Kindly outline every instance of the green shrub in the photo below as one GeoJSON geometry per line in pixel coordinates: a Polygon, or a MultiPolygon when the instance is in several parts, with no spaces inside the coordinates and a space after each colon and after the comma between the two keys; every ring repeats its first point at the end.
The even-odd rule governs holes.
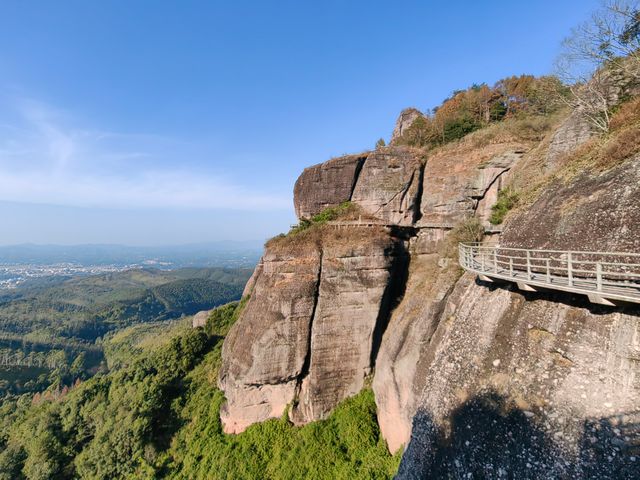
{"type": "Polygon", "coordinates": [[[205,324],[205,330],[208,335],[213,336],[225,336],[241,314],[250,296],[245,296],[238,302],[232,302],[212,310],[205,324]]]}
{"type": "Polygon", "coordinates": [[[489,220],[491,224],[498,225],[502,223],[506,215],[511,209],[517,205],[519,198],[519,194],[514,190],[510,188],[506,188],[499,191],[497,201],[491,208],[492,212],[489,220]]]}
{"type": "Polygon", "coordinates": [[[463,116],[454,120],[445,123],[444,128],[444,143],[460,139],[472,132],[482,127],[482,125],[469,115],[463,115],[463,116]]]}

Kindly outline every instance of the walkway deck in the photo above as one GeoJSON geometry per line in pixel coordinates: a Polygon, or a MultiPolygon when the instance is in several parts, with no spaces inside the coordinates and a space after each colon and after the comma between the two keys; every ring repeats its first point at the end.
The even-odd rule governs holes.
{"type": "Polygon", "coordinates": [[[587,295],[592,303],[614,305],[614,301],[640,303],[640,254],[621,252],[604,252],[533,250],[501,247],[497,245],[473,244],[461,244],[459,246],[459,263],[465,270],[476,273],[484,280],[500,279],[515,282],[521,290],[534,291],[540,288],[557,290],[587,295]]]}

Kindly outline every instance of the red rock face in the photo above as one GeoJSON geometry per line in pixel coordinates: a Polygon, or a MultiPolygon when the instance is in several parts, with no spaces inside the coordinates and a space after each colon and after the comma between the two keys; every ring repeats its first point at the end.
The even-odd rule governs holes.
{"type": "Polygon", "coordinates": [[[467,217],[476,214],[479,204],[482,208],[478,215],[484,220],[488,215],[488,211],[493,203],[490,199],[482,201],[488,196],[495,199],[502,184],[503,177],[522,157],[527,147],[519,144],[508,143],[490,145],[477,149],[444,149],[428,159],[424,174],[420,225],[441,224],[455,224],[467,217]]]}
{"type": "Polygon", "coordinates": [[[298,378],[302,371],[308,352],[308,341],[315,304],[315,296],[320,266],[320,251],[312,245],[303,245],[285,252],[266,251],[261,264],[261,271],[256,279],[250,298],[240,318],[226,337],[222,354],[223,359],[218,382],[221,389],[225,391],[227,401],[221,412],[221,418],[226,432],[237,433],[244,430],[248,425],[268,418],[281,416],[287,405],[293,400],[298,378]]]}
{"type": "Polygon", "coordinates": [[[351,201],[359,206],[367,213],[389,224],[404,225],[412,225],[419,216],[420,199],[423,161],[419,152],[406,147],[384,147],[370,154],[365,161],[352,194],[351,201]]]}
{"type": "Polygon", "coordinates": [[[372,368],[373,351],[379,343],[382,323],[386,322],[391,296],[395,294],[393,276],[397,276],[404,257],[403,244],[381,229],[372,230],[363,235],[362,231],[333,231],[328,226],[319,243],[309,242],[282,248],[267,248],[259,269],[249,301],[224,343],[219,383],[227,399],[220,415],[226,432],[237,434],[253,423],[282,415],[288,405],[295,404],[290,417],[298,424],[323,418],[342,400],[359,392],[372,368]]]}
{"type": "Polygon", "coordinates": [[[368,153],[358,155],[349,155],[332,159],[321,164],[306,168],[298,179],[294,187],[294,204],[297,218],[310,218],[319,213],[324,209],[350,200],[358,174],[368,153]]]}
{"type": "MultiPolygon", "coordinates": [[[[510,285],[485,285],[459,270],[450,253],[443,255],[450,226],[472,215],[486,223],[499,190],[519,174],[520,183],[531,165],[543,171],[551,154],[571,152],[580,143],[573,134],[561,133],[566,124],[540,144],[506,141],[477,145],[464,140],[433,152],[426,161],[412,148],[391,146],[365,154],[338,158],[305,170],[295,186],[296,213],[305,218],[348,200],[360,206],[364,212],[410,238],[407,243],[376,227],[337,229],[325,225],[320,235],[279,250],[268,248],[246,292],[252,294],[246,308],[224,344],[220,384],[228,400],[221,414],[226,431],[237,432],[258,421],[281,416],[289,404],[292,421],[300,424],[326,417],[339,402],[362,389],[367,375],[375,368],[373,384],[381,430],[392,452],[409,442],[414,414],[428,415],[436,428],[448,429],[458,411],[476,397],[496,391],[502,402],[551,432],[553,444],[569,451],[580,441],[581,427],[594,419],[624,416],[625,412],[640,411],[638,308],[611,310],[591,306],[586,299],[563,293],[519,293],[510,285]]],[[[640,252],[640,159],[637,155],[604,173],[578,173],[571,179],[549,181],[531,206],[510,214],[501,242],[505,246],[583,250],[612,250],[640,252]]]]}
{"type": "Polygon", "coordinates": [[[425,116],[420,111],[414,108],[407,108],[402,111],[399,116],[396,122],[395,127],[393,131],[391,139],[390,144],[395,144],[402,136],[406,131],[413,123],[417,118],[425,116]]]}
{"type": "Polygon", "coordinates": [[[305,423],[326,417],[340,401],[359,392],[363,387],[366,376],[370,374],[373,366],[373,353],[381,339],[376,337],[376,329],[384,325],[394,293],[392,275],[397,275],[404,265],[397,265],[404,260],[397,246],[389,237],[384,243],[362,242],[358,244],[329,244],[323,250],[322,266],[316,310],[312,324],[308,373],[302,378],[297,402],[292,411],[291,419],[296,423],[305,423]]]}

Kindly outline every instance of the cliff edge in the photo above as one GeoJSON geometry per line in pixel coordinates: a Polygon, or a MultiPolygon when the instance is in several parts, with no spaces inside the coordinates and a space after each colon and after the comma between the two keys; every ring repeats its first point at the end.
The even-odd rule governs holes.
{"type": "Polygon", "coordinates": [[[562,292],[521,292],[511,283],[484,283],[457,265],[458,241],[500,241],[505,247],[640,252],[640,121],[637,98],[624,101],[608,137],[598,137],[576,113],[559,110],[550,115],[514,116],[428,149],[406,140],[426,117],[414,110],[403,111],[394,130],[392,146],[337,158],[304,170],[294,188],[294,206],[301,223],[288,234],[271,240],[247,290],[248,303],[224,344],[219,381],[227,400],[221,415],[225,431],[237,434],[253,423],[287,414],[296,425],[325,418],[340,401],[371,385],[374,390],[381,430],[391,452],[406,448],[398,478],[419,478],[435,472],[471,472],[483,478],[504,476],[582,478],[614,476],[631,479],[640,464],[640,307],[631,304],[612,307],[592,305],[586,297],[562,292]]]}

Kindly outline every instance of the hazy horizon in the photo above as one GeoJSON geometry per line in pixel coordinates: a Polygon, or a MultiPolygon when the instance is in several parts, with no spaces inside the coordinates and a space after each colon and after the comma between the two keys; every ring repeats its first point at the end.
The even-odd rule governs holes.
{"type": "Polygon", "coordinates": [[[465,1],[436,5],[415,1],[397,3],[328,1],[321,4],[242,2],[183,2],[179,4],[148,2],[7,2],[0,6],[0,220],[0,245],[31,243],[70,245],[92,243],[154,246],[241,239],[261,241],[285,230],[294,222],[292,192],[294,181],[304,168],[338,155],[371,149],[379,137],[388,140],[399,112],[410,105],[426,111],[440,103],[453,89],[525,73],[537,75],[549,74],[563,38],[596,7],[597,0],[513,3],[502,0],[487,4],[465,1]]]}

